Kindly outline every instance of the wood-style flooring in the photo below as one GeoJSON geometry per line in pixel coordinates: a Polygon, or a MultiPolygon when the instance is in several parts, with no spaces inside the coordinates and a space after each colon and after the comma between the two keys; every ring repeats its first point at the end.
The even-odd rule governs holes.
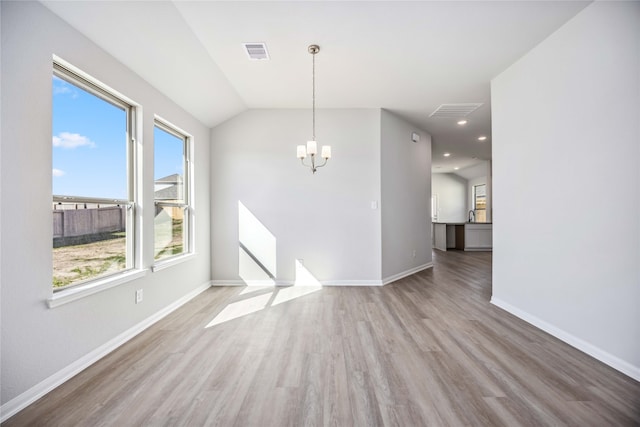
{"type": "Polygon", "coordinates": [[[435,252],[435,267],[383,287],[281,288],[211,288],[6,422],[5,426],[458,426],[562,426],[640,426],[640,384],[528,324],[490,304],[491,252],[435,252]]]}

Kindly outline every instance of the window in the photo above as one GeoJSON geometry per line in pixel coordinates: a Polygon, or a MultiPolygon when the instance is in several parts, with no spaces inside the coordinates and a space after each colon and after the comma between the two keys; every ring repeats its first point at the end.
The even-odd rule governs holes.
{"type": "Polygon", "coordinates": [[[473,185],[473,208],[475,212],[475,222],[486,222],[486,184],[481,184],[479,185],[473,185]]]}
{"type": "Polygon", "coordinates": [[[154,259],[158,261],[191,252],[190,230],[193,222],[190,204],[190,137],[176,128],[157,118],[154,130],[154,186],[155,212],[154,225],[154,259]]]}
{"type": "Polygon", "coordinates": [[[431,198],[431,216],[432,222],[437,222],[438,220],[438,207],[439,209],[438,200],[438,196],[437,194],[433,194],[431,198]]]}
{"type": "Polygon", "coordinates": [[[54,292],[85,283],[92,280],[120,273],[134,268],[134,163],[132,106],[105,88],[91,82],[66,66],[54,62],[52,82],[52,146],[53,288],[54,292]]]}

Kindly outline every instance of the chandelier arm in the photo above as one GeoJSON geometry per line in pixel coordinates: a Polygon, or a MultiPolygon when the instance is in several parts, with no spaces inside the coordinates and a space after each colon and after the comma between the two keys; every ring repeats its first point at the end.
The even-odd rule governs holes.
{"type": "Polygon", "coordinates": [[[318,168],[322,167],[326,165],[328,161],[329,160],[325,158],[323,163],[319,165],[316,166],[316,168],[318,168]]]}
{"type": "Polygon", "coordinates": [[[321,167],[325,165],[327,161],[326,162],[326,158],[325,161],[322,165],[318,166],[316,166],[315,161],[315,155],[312,155],[310,156],[311,160],[311,164],[309,164],[305,162],[305,158],[301,158],[301,163],[302,165],[311,169],[312,173],[315,173],[318,167],[321,167]]]}

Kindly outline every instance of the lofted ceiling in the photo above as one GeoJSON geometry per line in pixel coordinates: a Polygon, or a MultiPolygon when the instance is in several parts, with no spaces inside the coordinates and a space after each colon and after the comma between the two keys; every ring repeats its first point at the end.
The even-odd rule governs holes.
{"type": "MultiPolygon", "coordinates": [[[[583,9],[589,1],[316,1],[273,2],[269,1],[57,1],[42,1],[50,9],[205,124],[212,127],[248,108],[309,108],[311,103],[311,57],[306,47],[314,42],[322,48],[316,59],[317,108],[385,108],[433,134],[433,172],[452,172],[491,158],[490,80],[500,73],[583,9]],[[468,124],[459,127],[456,118],[429,118],[430,114],[441,104],[482,103],[481,107],[466,117],[468,124]],[[266,42],[271,59],[267,61],[249,61],[243,49],[243,42],[266,42]],[[476,140],[481,134],[488,138],[482,142],[476,140]]],[[[320,125],[317,134],[321,141],[322,130],[320,125]]]]}

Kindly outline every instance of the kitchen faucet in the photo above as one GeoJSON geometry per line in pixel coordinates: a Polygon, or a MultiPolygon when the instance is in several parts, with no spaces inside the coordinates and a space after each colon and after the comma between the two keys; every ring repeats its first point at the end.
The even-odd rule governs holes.
{"type": "Polygon", "coordinates": [[[470,210],[468,216],[468,222],[475,222],[475,212],[474,210],[470,210]]]}

